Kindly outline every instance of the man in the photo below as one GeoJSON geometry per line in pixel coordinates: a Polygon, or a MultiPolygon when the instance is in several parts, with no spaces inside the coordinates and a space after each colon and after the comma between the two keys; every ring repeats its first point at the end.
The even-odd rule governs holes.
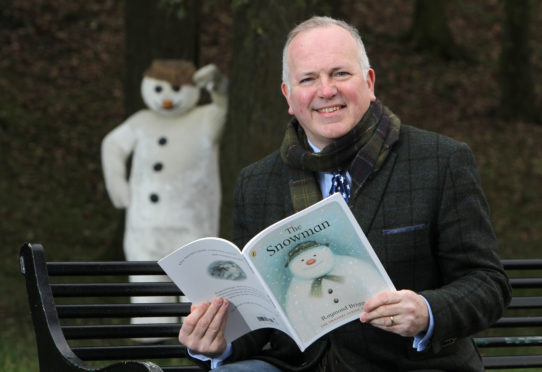
{"type": "Polygon", "coordinates": [[[235,193],[234,240],[240,246],[265,227],[319,200],[336,189],[330,187],[334,172],[340,171],[349,182],[340,189],[349,189],[348,204],[398,290],[379,294],[367,302],[359,320],[348,323],[323,337],[302,353],[286,335],[270,329],[255,331],[227,345],[223,337],[228,302],[219,299],[195,307],[180,331],[179,338],[197,359],[211,358],[212,367],[221,364],[220,371],[262,370],[267,371],[397,371],[420,370],[483,371],[480,357],[469,336],[487,327],[499,318],[510,299],[510,288],[498,257],[496,243],[473,157],[466,145],[440,135],[406,126],[376,98],[374,91],[375,73],[370,67],[362,42],[356,30],[345,23],[326,17],[314,17],[295,28],[290,34],[284,49],[282,90],[294,118],[289,125],[280,150],[242,170],[235,193]]]}

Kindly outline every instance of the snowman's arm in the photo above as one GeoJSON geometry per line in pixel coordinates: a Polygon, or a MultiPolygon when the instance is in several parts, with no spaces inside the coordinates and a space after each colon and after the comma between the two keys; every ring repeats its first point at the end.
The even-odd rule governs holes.
{"type": "Polygon", "coordinates": [[[212,64],[208,64],[195,72],[193,79],[196,85],[201,88],[205,88],[209,93],[213,102],[223,110],[227,110],[228,102],[228,78],[219,71],[216,65],[212,64]]]}
{"type": "Polygon", "coordinates": [[[209,91],[212,101],[223,110],[227,110],[228,104],[228,78],[224,75],[220,75],[218,81],[213,89],[209,91]]]}
{"type": "Polygon", "coordinates": [[[117,127],[104,137],[101,147],[101,156],[105,185],[109,196],[113,204],[117,208],[126,208],[130,202],[130,190],[127,175],[127,159],[132,152],[136,142],[135,134],[128,120],[117,127]]]}

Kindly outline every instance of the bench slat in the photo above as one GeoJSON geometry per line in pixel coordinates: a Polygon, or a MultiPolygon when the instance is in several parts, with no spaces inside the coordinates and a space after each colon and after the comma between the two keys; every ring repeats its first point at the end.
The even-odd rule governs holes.
{"type": "Polygon", "coordinates": [[[508,305],[508,309],[522,309],[541,308],[542,306],[542,296],[530,296],[528,297],[513,297],[509,306],[508,305]]]}
{"type": "Polygon", "coordinates": [[[493,328],[497,327],[501,328],[510,327],[538,327],[542,326],[542,316],[533,316],[531,317],[504,317],[500,319],[492,325],[493,328]]]}
{"type": "Polygon", "coordinates": [[[108,262],[47,262],[47,269],[50,276],[80,276],[89,275],[91,276],[106,275],[165,275],[160,266],[154,261],[110,261],[108,262]]]}
{"type": "Polygon", "coordinates": [[[509,337],[491,337],[475,338],[474,341],[478,347],[498,347],[521,346],[537,346],[542,345],[542,336],[526,336],[522,337],[516,336],[511,336],[509,337]]]}
{"type": "Polygon", "coordinates": [[[542,286],[542,278],[510,278],[509,281],[511,285],[514,289],[525,288],[541,288],[542,286]]]}
{"type": "Polygon", "coordinates": [[[182,293],[175,284],[167,282],[140,282],[128,283],[125,282],[121,283],[85,283],[63,284],[50,284],[54,297],[88,297],[133,296],[158,296],[169,295],[180,296],[182,293]]]}
{"type": "Polygon", "coordinates": [[[114,317],[124,318],[135,317],[178,316],[185,316],[189,314],[190,310],[190,303],[179,303],[175,304],[169,303],[145,303],[143,304],[95,304],[73,305],[56,305],[59,318],[63,319],[68,318],[91,318],[114,317]]]}
{"type": "Polygon", "coordinates": [[[486,369],[500,369],[513,368],[542,367],[542,356],[534,355],[526,355],[522,356],[494,356],[482,357],[484,365],[486,369]]]}
{"type": "Polygon", "coordinates": [[[90,346],[80,347],[73,347],[72,350],[81,359],[89,361],[104,360],[115,360],[120,359],[124,360],[137,359],[170,358],[185,358],[187,355],[186,347],[179,344],[180,345],[148,345],[124,346],[88,347],[90,346]]]}
{"type": "Polygon", "coordinates": [[[525,270],[530,269],[528,270],[542,269],[542,259],[502,259],[501,262],[505,270],[525,270]]]}
{"type": "Polygon", "coordinates": [[[125,338],[148,337],[170,337],[177,338],[181,325],[182,324],[162,323],[154,323],[152,324],[138,324],[106,325],[93,325],[71,326],[63,326],[61,327],[66,338],[70,340],[77,339],[90,339],[113,338],[125,338]]]}

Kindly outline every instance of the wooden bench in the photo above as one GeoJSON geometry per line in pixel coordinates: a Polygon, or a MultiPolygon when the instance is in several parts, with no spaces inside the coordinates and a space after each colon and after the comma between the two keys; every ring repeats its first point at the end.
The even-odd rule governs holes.
{"type": "MultiPolygon", "coordinates": [[[[60,372],[69,371],[153,371],[199,371],[198,367],[191,365],[186,356],[186,348],[177,341],[180,323],[155,324],[151,323],[133,325],[128,321],[131,317],[176,316],[188,315],[191,303],[129,304],[129,296],[147,296],[182,295],[172,283],[128,283],[128,275],[163,275],[162,271],[155,262],[47,262],[41,244],[25,244],[20,251],[21,270],[25,277],[37,344],[40,370],[60,372]],[[157,344],[135,343],[132,338],[147,338],[165,338],[164,342],[157,344]]],[[[538,277],[526,278],[512,277],[511,282],[514,289],[514,298],[506,315],[501,319],[485,335],[475,338],[487,369],[500,369],[516,367],[529,368],[542,367],[542,339],[542,279],[540,274],[542,259],[530,260],[503,260],[506,269],[511,273],[537,272],[538,277]],[[492,333],[502,330],[525,330],[526,326],[530,332],[535,329],[534,335],[522,336],[499,336],[492,333]],[[532,351],[529,355],[518,356],[512,351],[519,346],[532,351]],[[534,315],[514,314],[517,310],[535,312],[534,315]],[[504,355],[498,356],[493,355],[496,347],[498,351],[504,350],[504,355]],[[529,295],[516,295],[516,291],[530,291],[529,295]]]]}

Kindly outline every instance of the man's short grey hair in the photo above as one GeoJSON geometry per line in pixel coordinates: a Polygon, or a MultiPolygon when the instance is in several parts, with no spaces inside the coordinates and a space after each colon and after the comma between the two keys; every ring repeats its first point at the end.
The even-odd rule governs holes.
{"type": "Polygon", "coordinates": [[[355,40],[358,46],[358,58],[362,71],[364,80],[365,79],[370,68],[370,64],[364,45],[357,29],[344,21],[324,16],[315,16],[298,25],[293,29],[291,30],[289,34],[283,50],[282,63],[282,80],[286,85],[289,93],[290,92],[289,69],[287,61],[287,54],[291,41],[299,34],[304,31],[320,27],[327,27],[333,25],[335,25],[343,28],[349,32],[355,40]]]}

